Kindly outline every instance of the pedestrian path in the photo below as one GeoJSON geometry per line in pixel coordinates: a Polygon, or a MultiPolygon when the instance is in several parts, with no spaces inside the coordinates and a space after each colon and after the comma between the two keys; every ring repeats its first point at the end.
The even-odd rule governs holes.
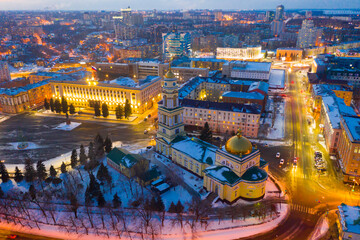
{"type": "Polygon", "coordinates": [[[291,204],[291,206],[290,206],[292,210],[299,212],[301,212],[311,214],[313,215],[316,214],[317,210],[313,209],[315,208],[310,208],[302,205],[296,204],[291,204]]]}

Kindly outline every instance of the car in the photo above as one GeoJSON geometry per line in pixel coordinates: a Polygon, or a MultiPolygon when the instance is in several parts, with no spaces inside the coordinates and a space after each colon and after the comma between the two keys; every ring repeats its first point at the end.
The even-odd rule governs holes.
{"type": "Polygon", "coordinates": [[[284,159],[281,159],[280,162],[281,165],[284,164],[284,159]]]}
{"type": "Polygon", "coordinates": [[[279,158],[280,157],[280,153],[279,151],[276,155],[276,158],[279,158]]]}
{"type": "Polygon", "coordinates": [[[14,234],[11,234],[6,237],[9,239],[16,239],[18,236],[14,234]]]}

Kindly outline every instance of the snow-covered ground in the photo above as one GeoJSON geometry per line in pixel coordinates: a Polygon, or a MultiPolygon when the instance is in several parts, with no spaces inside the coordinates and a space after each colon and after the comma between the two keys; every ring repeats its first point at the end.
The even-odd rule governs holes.
{"type": "Polygon", "coordinates": [[[281,101],[283,102],[273,102],[278,106],[273,110],[276,111],[275,116],[275,121],[273,127],[270,127],[270,131],[268,132],[267,137],[269,139],[283,139],[285,135],[285,116],[284,112],[285,106],[285,101],[281,101]]]}
{"type": "MultiPolygon", "coordinates": [[[[58,187],[51,184],[45,186],[45,189],[49,189],[56,192],[53,195],[53,202],[57,204],[55,208],[57,223],[64,224],[69,224],[67,229],[52,224],[50,216],[44,217],[44,213],[36,208],[31,210],[31,215],[39,221],[41,232],[38,231],[36,227],[29,229],[8,224],[3,221],[0,227],[23,231],[25,230],[29,233],[45,235],[49,237],[57,237],[65,239],[117,239],[115,230],[111,227],[110,220],[110,215],[107,215],[107,210],[93,207],[90,213],[97,229],[92,229],[85,213],[85,207],[80,206],[79,215],[79,219],[71,220],[72,213],[63,204],[68,202],[65,184],[69,183],[75,186],[82,186],[77,193],[77,197],[81,206],[85,201],[84,195],[86,187],[89,183],[89,173],[81,167],[75,171],[68,168],[72,176],[68,173],[58,175],[63,181],[58,187]],[[85,234],[86,231],[81,222],[83,221],[88,225],[89,235],[85,234]],[[70,225],[75,221],[77,225],[76,229],[70,225]],[[105,217],[105,225],[102,224],[102,216],[105,217]],[[75,230],[79,234],[74,234],[75,230]],[[104,235],[109,233],[109,237],[104,235]]],[[[190,228],[190,216],[185,213],[183,217],[184,227],[174,221],[176,214],[166,214],[164,227],[162,227],[158,216],[153,216],[151,222],[156,230],[156,235],[155,239],[193,239],[194,234],[200,239],[204,238],[209,239],[231,239],[249,236],[270,230],[278,225],[286,216],[288,212],[288,208],[286,204],[282,204],[281,208],[277,206],[278,215],[269,215],[264,218],[253,217],[249,216],[244,219],[236,218],[233,220],[226,218],[221,220],[220,225],[218,219],[215,215],[211,216],[205,225],[198,223],[195,224],[195,230],[190,228]]],[[[127,208],[131,206],[132,201],[139,199],[139,197],[148,198],[152,197],[152,191],[147,187],[142,187],[134,181],[130,180],[126,177],[110,167],[108,167],[109,172],[112,177],[113,183],[112,187],[106,184],[101,185],[106,202],[111,203],[115,192],[120,197],[126,218],[127,227],[132,239],[143,239],[141,234],[137,233],[141,230],[141,213],[137,210],[127,208]]],[[[175,203],[180,200],[185,207],[191,201],[192,195],[181,185],[172,188],[161,196],[167,210],[172,201],[175,203]]],[[[164,164],[176,169],[176,172],[183,175],[183,178],[187,185],[201,194],[202,185],[202,179],[185,170],[174,164],[166,158],[158,154],[156,158],[164,164]]],[[[12,180],[8,182],[0,184],[1,188],[5,193],[9,193],[10,190],[15,191],[27,192],[30,184],[23,181],[17,184],[12,180]]],[[[50,165],[58,166],[62,162],[69,162],[71,151],[65,155],[45,162],[47,170],[50,165]]],[[[276,185],[269,180],[267,183],[267,192],[277,191],[276,185]]],[[[137,150],[133,149],[132,152],[145,152],[148,150],[143,149],[137,150]]],[[[112,145],[126,147],[120,142],[116,142],[112,145]]],[[[124,232],[121,239],[129,239],[124,232]]],[[[38,191],[41,192],[42,187],[35,185],[38,191]]],[[[266,197],[273,197],[273,193],[267,193],[266,197]]],[[[107,166],[105,156],[101,161],[107,166]]],[[[149,239],[151,236],[145,234],[145,239],[149,239]]],[[[98,167],[93,172],[96,177],[98,167]]],[[[124,224],[119,222],[120,227],[124,224]]],[[[95,201],[93,206],[97,206],[95,201]]]]}
{"type": "MultiPolygon", "coordinates": [[[[51,165],[55,167],[53,168],[60,168],[60,167],[63,161],[66,164],[70,164],[71,151],[70,151],[48,160],[43,161],[44,165],[45,165],[46,169],[49,169],[51,165]]],[[[14,164],[4,162],[9,173],[13,173],[15,172],[15,168],[16,166],[21,170],[23,170],[25,166],[24,164],[14,164]]],[[[122,146],[122,142],[120,141],[115,141],[117,142],[113,142],[113,147],[120,147],[122,146]]],[[[16,147],[18,143],[11,143],[11,144],[10,148],[11,147],[17,148],[16,147]]],[[[40,147],[42,147],[38,145],[34,143],[34,146],[40,147]]],[[[79,152],[79,149],[76,150],[79,152]]]]}
{"type": "Polygon", "coordinates": [[[0,123],[9,119],[10,117],[11,116],[6,116],[0,115],[0,123]]]}
{"type": "Polygon", "coordinates": [[[187,186],[188,186],[198,193],[200,197],[202,197],[207,194],[203,189],[203,179],[188,171],[175,164],[169,159],[164,156],[157,153],[154,153],[155,160],[161,161],[163,164],[170,168],[174,171],[179,174],[187,186]]]}
{"type": "Polygon", "coordinates": [[[37,149],[43,147],[33,142],[10,142],[9,144],[8,142],[9,148],[9,150],[20,150],[18,151],[26,150],[37,149]],[[22,147],[23,146],[25,147],[22,147]]]}
{"type": "Polygon", "coordinates": [[[52,129],[60,130],[69,131],[70,131],[76,128],[82,124],[78,122],[70,122],[70,124],[68,124],[65,122],[60,124],[56,127],[52,129]]]}
{"type": "Polygon", "coordinates": [[[326,217],[322,216],[315,227],[315,228],[311,235],[310,240],[315,240],[322,239],[323,236],[327,233],[329,229],[329,225],[328,220],[326,217]]]}

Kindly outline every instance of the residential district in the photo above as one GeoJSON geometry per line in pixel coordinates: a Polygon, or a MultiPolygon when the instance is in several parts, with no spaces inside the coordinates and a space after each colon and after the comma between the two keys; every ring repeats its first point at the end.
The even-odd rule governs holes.
{"type": "Polygon", "coordinates": [[[251,10],[134,10],[129,7],[116,11],[0,11],[0,235],[2,239],[276,239],[360,239],[360,10],[286,10],[282,4],[272,11],[251,10]]]}

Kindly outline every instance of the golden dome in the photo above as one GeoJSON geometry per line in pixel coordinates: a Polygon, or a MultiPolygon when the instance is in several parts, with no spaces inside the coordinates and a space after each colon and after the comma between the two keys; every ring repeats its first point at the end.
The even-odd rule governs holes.
{"type": "Polygon", "coordinates": [[[226,143],[225,147],[226,151],[232,154],[237,155],[241,155],[239,156],[245,155],[251,153],[252,149],[252,145],[250,141],[246,138],[242,136],[241,131],[239,128],[237,135],[230,138],[226,143]]]}
{"type": "Polygon", "coordinates": [[[175,77],[174,73],[171,71],[171,69],[165,74],[165,78],[170,79],[174,79],[175,77]]]}

